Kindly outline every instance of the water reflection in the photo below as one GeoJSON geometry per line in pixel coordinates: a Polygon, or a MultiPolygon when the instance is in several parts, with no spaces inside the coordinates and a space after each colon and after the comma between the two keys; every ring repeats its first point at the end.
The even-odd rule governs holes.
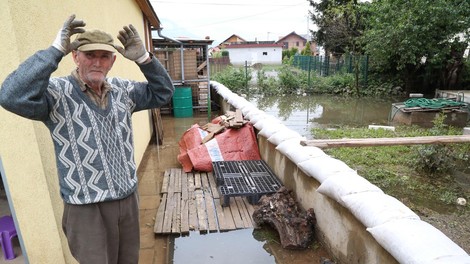
{"type": "Polygon", "coordinates": [[[404,100],[401,98],[366,98],[344,97],[328,95],[312,95],[308,96],[292,95],[284,96],[255,97],[247,99],[260,109],[273,116],[283,121],[284,124],[307,138],[312,138],[310,130],[317,127],[328,128],[344,125],[357,127],[366,126],[373,124],[378,125],[389,125],[389,115],[392,103],[398,102],[404,100]]]}
{"type": "Polygon", "coordinates": [[[213,233],[206,235],[191,234],[187,237],[182,237],[175,239],[174,246],[174,252],[173,260],[169,263],[180,264],[209,264],[211,263],[218,264],[222,263],[227,264],[251,263],[256,264],[269,264],[276,263],[273,256],[263,249],[264,243],[254,239],[252,233],[254,229],[243,229],[222,233],[213,233]]]}

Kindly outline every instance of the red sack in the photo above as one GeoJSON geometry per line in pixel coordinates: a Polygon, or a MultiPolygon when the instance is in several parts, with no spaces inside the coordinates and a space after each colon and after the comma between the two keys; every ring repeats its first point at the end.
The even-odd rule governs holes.
{"type": "Polygon", "coordinates": [[[252,125],[248,123],[238,129],[230,128],[226,129],[221,133],[217,134],[210,140],[204,144],[201,143],[207,132],[201,129],[198,125],[194,125],[184,133],[179,143],[180,149],[180,155],[178,155],[178,161],[182,164],[184,172],[191,172],[192,170],[209,172],[212,171],[212,161],[219,161],[246,160],[260,160],[260,156],[255,134],[252,125]]]}

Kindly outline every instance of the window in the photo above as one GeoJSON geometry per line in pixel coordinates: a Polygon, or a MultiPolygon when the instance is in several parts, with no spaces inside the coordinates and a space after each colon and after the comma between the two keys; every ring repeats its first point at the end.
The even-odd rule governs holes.
{"type": "Polygon", "coordinates": [[[267,56],[268,54],[268,52],[263,52],[262,54],[263,56],[267,56]]]}
{"type": "Polygon", "coordinates": [[[287,42],[283,42],[283,45],[285,49],[288,49],[289,47],[289,43],[287,42]]]}
{"type": "Polygon", "coordinates": [[[299,42],[296,42],[296,46],[299,47],[299,42]]]}

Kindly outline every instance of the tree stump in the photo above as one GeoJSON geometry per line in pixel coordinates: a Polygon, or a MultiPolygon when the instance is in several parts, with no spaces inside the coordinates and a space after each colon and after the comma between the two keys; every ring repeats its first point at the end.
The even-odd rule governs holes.
{"type": "Polygon", "coordinates": [[[309,246],[314,236],[315,215],[313,209],[310,209],[306,212],[300,209],[290,191],[286,187],[281,187],[276,193],[262,196],[253,214],[253,218],[256,224],[260,226],[264,224],[268,224],[278,231],[282,247],[288,249],[303,249],[309,246]]]}

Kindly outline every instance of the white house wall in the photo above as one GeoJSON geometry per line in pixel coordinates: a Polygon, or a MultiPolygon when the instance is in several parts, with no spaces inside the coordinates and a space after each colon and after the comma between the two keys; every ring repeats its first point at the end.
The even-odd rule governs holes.
{"type": "Polygon", "coordinates": [[[270,48],[263,48],[237,48],[233,49],[227,48],[225,49],[229,52],[230,62],[234,65],[244,65],[245,61],[249,64],[261,63],[264,64],[281,64],[282,60],[282,47],[270,48]],[[263,55],[264,52],[268,55],[263,55]]]}

